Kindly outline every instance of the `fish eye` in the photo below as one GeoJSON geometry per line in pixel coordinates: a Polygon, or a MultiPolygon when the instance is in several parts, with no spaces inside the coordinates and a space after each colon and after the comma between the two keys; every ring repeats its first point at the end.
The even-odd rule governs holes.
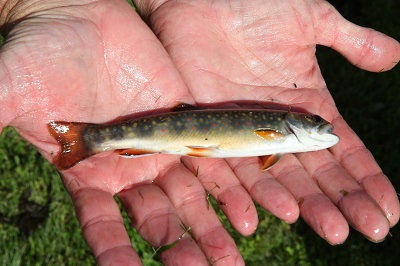
{"type": "Polygon", "coordinates": [[[320,116],[316,115],[314,115],[313,118],[314,122],[319,123],[323,121],[323,120],[320,116]]]}

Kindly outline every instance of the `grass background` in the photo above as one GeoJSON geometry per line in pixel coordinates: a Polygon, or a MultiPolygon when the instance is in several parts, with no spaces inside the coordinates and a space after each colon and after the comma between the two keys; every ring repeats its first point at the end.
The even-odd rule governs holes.
{"type": "MultiPolygon", "coordinates": [[[[52,166],[10,128],[6,128],[0,136],[0,199],[0,244],[0,265],[94,265],[95,261],[82,236],[69,196],[65,191],[58,175],[52,166]]],[[[400,141],[398,134],[400,130],[400,77],[399,66],[387,73],[371,73],[357,69],[336,53],[327,48],[318,47],[317,54],[321,69],[340,111],[348,122],[364,141],[394,185],[396,190],[400,191],[400,156],[398,152],[400,141]]],[[[222,215],[220,217],[237,243],[248,265],[397,265],[400,252],[400,225],[390,230],[393,236],[378,244],[371,243],[357,232],[351,231],[348,239],[343,245],[331,246],[319,237],[301,221],[289,226],[260,209],[260,224],[255,234],[250,237],[243,237],[234,231],[222,215]]],[[[331,1],[346,18],[357,24],[376,29],[400,40],[400,2],[396,0],[376,1],[355,0],[351,1],[337,0],[331,1]]],[[[136,233],[126,218],[125,220],[133,245],[142,258],[145,265],[162,265],[152,255],[153,251],[136,233]]]]}

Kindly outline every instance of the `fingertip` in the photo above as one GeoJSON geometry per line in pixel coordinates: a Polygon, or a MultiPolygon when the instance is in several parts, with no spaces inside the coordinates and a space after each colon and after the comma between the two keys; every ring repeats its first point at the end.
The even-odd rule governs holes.
{"type": "Polygon", "coordinates": [[[359,26],[347,20],[329,4],[327,5],[321,5],[317,15],[318,19],[315,26],[317,43],[326,46],[331,47],[345,57],[349,61],[356,66],[362,69],[375,72],[379,72],[386,71],[394,67],[400,60],[400,45],[398,41],[382,33],[372,29],[359,26]]]}
{"type": "Polygon", "coordinates": [[[288,224],[294,224],[298,219],[300,215],[300,209],[299,209],[297,204],[293,204],[289,198],[288,201],[284,207],[283,205],[284,208],[278,211],[275,210],[275,211],[271,213],[273,214],[278,218],[284,222],[288,224]]]}
{"type": "Polygon", "coordinates": [[[256,201],[264,208],[270,212],[278,218],[289,224],[296,222],[300,214],[299,206],[293,195],[288,192],[287,189],[274,179],[272,178],[266,178],[254,186],[251,190],[251,194],[256,201]]]}
{"type": "Polygon", "coordinates": [[[348,232],[344,234],[339,234],[337,233],[330,236],[329,239],[327,236],[325,239],[330,245],[334,246],[342,244],[346,241],[347,238],[349,233],[348,232]]]}
{"type": "Polygon", "coordinates": [[[390,227],[392,227],[398,223],[400,215],[400,208],[399,199],[397,194],[393,186],[390,181],[385,175],[381,172],[375,175],[371,175],[363,179],[361,184],[365,191],[377,202],[383,213],[388,221],[390,227]]]}
{"type": "Polygon", "coordinates": [[[134,250],[132,246],[119,246],[108,250],[99,255],[96,259],[99,266],[118,265],[122,265],[137,266],[142,265],[140,258],[136,252],[134,250]]]}
{"type": "Polygon", "coordinates": [[[330,244],[332,245],[336,245],[343,244],[346,240],[349,234],[350,229],[348,224],[341,214],[339,213],[335,213],[335,214],[331,216],[331,217],[321,229],[323,234],[323,238],[330,244]]]}
{"type": "Polygon", "coordinates": [[[367,233],[363,235],[370,241],[374,243],[379,243],[384,241],[389,233],[389,227],[387,226],[382,226],[378,224],[375,224],[375,226],[370,226],[369,230],[368,231],[364,230],[367,233]]]}
{"type": "Polygon", "coordinates": [[[245,236],[249,235],[255,232],[258,224],[258,218],[257,211],[253,202],[246,191],[240,186],[235,186],[219,194],[217,198],[217,201],[223,211],[231,223],[239,233],[245,236]]]}
{"type": "Polygon", "coordinates": [[[349,228],[348,224],[346,220],[341,213],[331,201],[325,196],[321,194],[314,195],[316,196],[306,198],[301,208],[301,215],[308,225],[309,224],[318,235],[332,245],[342,244],[347,238],[349,233],[349,228]]]}
{"type": "Polygon", "coordinates": [[[370,196],[363,191],[357,191],[348,194],[339,202],[339,206],[343,213],[354,228],[365,236],[365,237],[374,242],[378,242],[383,241],[389,232],[390,227],[388,221],[386,217],[382,212],[381,208],[377,204],[370,196]]]}
{"type": "Polygon", "coordinates": [[[394,67],[400,61],[400,44],[394,39],[384,34],[373,29],[361,27],[345,20],[342,22],[343,26],[339,26],[338,34],[336,40],[332,45],[333,48],[344,56],[353,64],[358,67],[365,70],[375,72],[381,72],[386,71],[394,67]]]}
{"type": "Polygon", "coordinates": [[[280,218],[283,221],[288,224],[291,224],[296,223],[300,215],[300,210],[298,206],[298,204],[294,205],[288,204],[286,208],[287,208],[286,211],[282,212],[282,214],[280,218]]]}

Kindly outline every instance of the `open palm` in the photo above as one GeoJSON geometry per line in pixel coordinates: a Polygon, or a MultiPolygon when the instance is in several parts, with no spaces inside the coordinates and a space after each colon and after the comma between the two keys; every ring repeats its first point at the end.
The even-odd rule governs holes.
{"type": "MultiPolygon", "coordinates": [[[[301,203],[301,214],[320,236],[332,243],[340,243],[347,237],[348,229],[346,220],[365,235],[375,241],[381,241],[386,235],[390,226],[396,224],[399,218],[399,204],[394,190],[366,148],[340,115],[326,87],[315,57],[316,44],[330,46],[340,52],[359,67],[372,71],[382,71],[392,68],[400,59],[400,47],[397,42],[373,30],[359,27],[343,19],[331,5],[326,2],[310,0],[306,1],[231,1],[227,2],[211,1],[199,1],[187,3],[170,1],[148,13],[150,24],[168,51],[197,102],[218,102],[248,100],[269,102],[298,107],[322,116],[334,124],[341,141],[329,151],[313,152],[285,158],[286,164],[280,163],[268,173],[259,173],[260,163],[259,158],[231,159],[221,162],[184,158],[188,165],[192,165],[192,170],[203,161],[199,179],[211,189],[216,176],[230,176],[217,183],[220,189],[214,190],[217,198],[228,198],[225,212],[229,215],[229,205],[237,206],[238,202],[234,201],[238,192],[237,181],[264,207],[282,219],[292,223],[297,217],[297,202],[301,203]],[[283,186],[291,194],[285,193],[283,186]]],[[[246,206],[239,210],[243,212],[246,206]]]]}
{"type": "Polygon", "coordinates": [[[341,118],[327,90],[314,56],[316,43],[332,46],[346,55],[351,61],[368,70],[390,69],[399,59],[400,49],[396,42],[375,32],[357,28],[347,23],[328,4],[298,1],[294,6],[272,1],[266,7],[263,1],[241,2],[196,1],[186,2],[170,1],[160,6],[147,7],[145,2],[136,2],[161,42],[123,0],[108,1],[90,1],[85,5],[40,8],[12,29],[1,51],[0,126],[12,125],[49,160],[60,148],[47,131],[46,124],[52,120],[104,123],[135,113],[170,107],[179,102],[198,103],[227,102],[250,100],[279,103],[305,109],[333,122],[342,141],[331,150],[286,157],[269,172],[260,172],[260,159],[252,158],[226,160],[182,158],[170,155],[157,155],[125,160],[114,153],[103,154],[90,158],[62,173],[65,185],[72,198],[86,239],[99,262],[138,261],[124,227],[119,209],[112,195],[120,198],[138,232],[153,246],[166,245],[178,239],[184,231],[180,225],[190,227],[194,238],[185,237],[173,248],[161,254],[164,262],[178,261],[184,265],[186,261],[204,263],[221,258],[217,263],[242,264],[242,259],[235,245],[207,203],[203,186],[222,202],[221,207],[238,231],[245,235],[251,234],[257,226],[257,218],[251,196],[274,215],[288,222],[294,222],[300,213],[297,202],[301,202],[301,214],[317,233],[332,243],[341,243],[348,235],[347,221],[375,242],[385,237],[390,225],[394,225],[399,219],[399,206],[394,190],[361,142],[341,118]],[[347,35],[368,41],[358,49],[347,35]],[[377,50],[367,49],[372,43],[377,50]]]}

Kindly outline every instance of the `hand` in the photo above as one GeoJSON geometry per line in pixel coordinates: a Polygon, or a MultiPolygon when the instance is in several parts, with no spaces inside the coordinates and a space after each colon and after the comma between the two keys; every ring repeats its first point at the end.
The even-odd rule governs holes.
{"type": "MultiPolygon", "coordinates": [[[[33,1],[18,2],[7,18],[20,20],[6,37],[6,41],[1,51],[0,82],[0,128],[10,124],[24,137],[36,146],[50,162],[60,147],[49,134],[45,125],[52,120],[60,120],[102,123],[137,112],[171,107],[179,102],[196,103],[162,45],[148,27],[128,4],[123,0],[108,1],[70,1],[60,7],[58,1],[42,1],[32,5],[33,1]],[[29,12],[30,19],[23,19],[27,14],[22,12],[29,12]]],[[[174,262],[187,265],[186,261],[199,265],[208,265],[208,260],[215,260],[230,254],[224,261],[244,263],[235,244],[223,227],[212,209],[207,204],[205,191],[198,179],[180,161],[179,156],[157,155],[134,159],[125,159],[112,152],[91,158],[74,167],[61,173],[65,186],[72,198],[85,237],[99,264],[140,264],[140,259],[133,249],[122,221],[120,210],[113,197],[117,195],[132,219],[132,223],[143,238],[156,248],[176,241],[185,231],[182,225],[189,227],[197,243],[187,235],[176,246],[162,253],[161,258],[167,264],[174,262]]]]}
{"type": "MultiPolygon", "coordinates": [[[[347,224],[340,213],[328,199],[336,203],[349,222],[354,223],[361,216],[349,217],[354,214],[347,208],[353,204],[372,204],[371,215],[378,218],[376,223],[382,235],[386,235],[388,225],[381,225],[384,218],[376,204],[370,199],[363,203],[355,197],[368,197],[362,189],[349,189],[346,197],[335,202],[334,191],[324,187],[333,184],[318,179],[328,174],[338,176],[332,183],[346,190],[342,180],[357,184],[353,179],[371,175],[375,162],[368,171],[357,177],[344,162],[354,160],[360,164],[360,153],[350,153],[340,162],[346,171],[333,162],[357,145],[351,143],[356,137],[339,117],[326,89],[318,71],[304,79],[304,67],[295,69],[287,54],[282,59],[289,71],[281,64],[269,65],[267,53],[271,47],[247,47],[251,62],[235,61],[246,51],[233,46],[222,46],[220,41],[231,41],[241,37],[228,32],[231,39],[213,35],[216,27],[198,30],[205,18],[195,17],[199,10],[210,19],[209,11],[219,12],[228,11],[222,6],[205,12],[203,6],[177,5],[176,1],[165,4],[154,13],[145,13],[150,9],[140,5],[141,13],[148,15],[152,26],[166,47],[180,73],[175,68],[159,42],[135,13],[122,1],[98,1],[92,4],[49,9],[32,19],[22,21],[9,33],[9,40],[2,50],[0,76],[3,80],[0,98],[0,121],[3,126],[12,125],[50,160],[59,147],[48,134],[44,124],[51,120],[64,120],[102,123],[131,113],[168,107],[178,102],[216,102],[242,99],[277,100],[293,106],[300,106],[334,121],[342,141],[331,153],[321,152],[335,167],[328,171],[313,174],[313,164],[299,156],[299,161],[294,157],[284,158],[294,166],[279,170],[278,165],[270,173],[259,173],[258,162],[251,159],[237,160],[199,160],[184,158],[185,162],[194,171],[199,165],[199,178],[218,200],[229,203],[222,208],[236,228],[243,234],[249,234],[255,230],[257,219],[251,200],[245,189],[266,208],[282,219],[291,222],[297,219],[298,209],[296,200],[304,199],[301,209],[303,218],[331,243],[343,241],[347,233],[343,228],[347,224]],[[179,19],[186,15],[193,18],[195,32],[185,23],[178,25],[167,18],[179,19]],[[190,33],[201,33],[205,37],[192,39],[194,44],[184,49],[188,53],[179,54],[185,40],[190,40],[190,33]],[[302,186],[296,189],[287,182],[294,174],[302,186]],[[339,217],[339,223],[330,230],[326,230],[332,217],[339,217]],[[318,104],[305,103],[311,99],[328,104],[326,108],[319,110],[318,104]],[[205,54],[216,61],[201,62],[198,53],[205,54]],[[326,212],[313,214],[311,210],[325,205],[326,212]],[[210,47],[216,36],[218,40],[211,48],[218,48],[212,53],[210,47]],[[310,176],[317,177],[320,191],[310,176]],[[295,83],[300,90],[287,89],[295,83]],[[216,69],[222,62],[225,69],[216,69]],[[196,72],[195,79],[190,74],[191,70],[196,72]],[[251,178],[244,179],[246,170],[251,178]],[[207,43],[199,44],[206,36],[207,43]],[[210,189],[216,184],[220,189],[210,189]]],[[[121,217],[112,195],[118,194],[139,232],[154,247],[174,242],[184,232],[179,223],[191,226],[193,236],[202,250],[189,238],[185,238],[174,248],[162,253],[164,262],[174,261],[183,263],[188,260],[206,263],[207,258],[221,258],[230,255],[217,262],[242,262],[241,257],[229,236],[222,228],[216,216],[207,206],[201,184],[180,162],[178,157],[167,155],[151,156],[132,160],[123,159],[112,153],[91,158],[63,173],[63,179],[75,205],[85,236],[99,263],[120,260],[139,261],[133,250],[121,221],[121,217]]],[[[378,202],[383,192],[385,196],[379,203],[393,225],[397,222],[399,212],[393,189],[381,173],[372,177],[381,188],[372,190],[365,180],[363,187],[378,202]]],[[[389,67],[388,62],[399,54],[394,41],[380,36],[378,48],[389,46],[387,55],[378,56],[380,68],[389,67]]],[[[303,56],[302,62],[315,63],[313,42],[310,47],[299,54],[299,46],[289,48],[289,55],[303,56]]],[[[256,42],[259,36],[255,35],[252,40],[256,42]]],[[[360,65],[372,70],[371,66],[360,65]]]]}
{"type": "Polygon", "coordinates": [[[278,217],[290,223],[296,221],[299,211],[298,202],[303,219],[322,237],[332,244],[342,243],[348,235],[348,223],[371,240],[377,242],[384,239],[390,227],[395,225],[399,218],[399,203],[394,189],[362,142],[341,117],[330,95],[319,69],[315,55],[316,44],[332,47],[360,68],[372,71],[383,71],[391,68],[400,60],[400,46],[398,42],[374,30],[359,27],[347,21],[329,4],[323,1],[253,1],[161,1],[156,5],[149,7],[147,1],[137,1],[139,8],[167,50],[197,102],[218,102],[248,100],[275,102],[305,109],[312,113],[320,115],[334,124],[336,133],[341,137],[340,143],[329,150],[288,156],[267,173],[260,173],[260,159],[231,159],[224,161],[182,158],[193,172],[201,163],[199,178],[214,197],[227,204],[221,207],[234,225],[243,234],[249,233],[255,224],[250,210],[254,210],[247,193],[269,211],[278,217]],[[248,229],[244,229],[240,221],[247,221],[248,229]],[[213,189],[217,181],[219,189],[213,189]],[[224,179],[215,180],[222,175],[224,179]]]}

